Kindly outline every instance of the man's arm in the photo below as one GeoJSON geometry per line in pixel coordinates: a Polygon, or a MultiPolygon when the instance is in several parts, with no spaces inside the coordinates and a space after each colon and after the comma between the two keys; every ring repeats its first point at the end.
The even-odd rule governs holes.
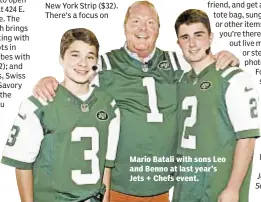
{"type": "Polygon", "coordinates": [[[57,89],[59,83],[58,82],[54,77],[45,77],[38,81],[38,82],[35,86],[33,90],[33,95],[37,98],[41,98],[45,101],[53,101],[53,97],[55,96],[55,92],[57,89]]]}
{"type": "MultiPolygon", "coordinates": [[[[50,77],[45,77],[39,80],[37,84],[35,86],[33,90],[33,93],[34,97],[38,99],[39,98],[43,99],[45,101],[53,101],[54,96],[55,98],[56,93],[55,91],[57,90],[59,82],[56,79],[56,78],[49,76],[50,77]]],[[[102,62],[101,57],[99,57],[98,62],[97,66],[96,64],[97,69],[94,69],[92,70],[97,72],[96,73],[103,70],[102,69],[101,66],[103,65],[102,62]]]]}
{"type": "MultiPolygon", "coordinates": [[[[231,53],[227,51],[222,51],[214,55],[215,58],[217,62],[216,65],[217,70],[222,70],[228,68],[226,67],[235,66],[239,66],[239,60],[236,56],[231,53]]],[[[178,60],[183,71],[187,72],[191,70],[191,66],[190,65],[183,56],[184,55],[177,54],[178,58],[178,60]]]]}
{"type": "Polygon", "coordinates": [[[21,202],[33,202],[33,177],[32,170],[24,170],[16,169],[16,176],[18,188],[20,196],[21,202]]]}
{"type": "Polygon", "coordinates": [[[218,199],[218,202],[237,202],[239,201],[239,197],[240,189],[245,177],[249,167],[250,163],[252,160],[255,143],[255,138],[247,138],[245,139],[241,139],[237,141],[234,157],[233,166],[229,181],[228,182],[227,186],[220,195],[218,199]]]}

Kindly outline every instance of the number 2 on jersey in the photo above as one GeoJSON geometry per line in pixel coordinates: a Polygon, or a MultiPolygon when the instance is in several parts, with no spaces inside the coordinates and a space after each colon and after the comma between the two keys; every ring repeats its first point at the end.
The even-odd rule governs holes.
{"type": "Polygon", "coordinates": [[[74,182],[79,185],[88,184],[96,184],[100,178],[99,160],[97,156],[97,154],[99,150],[99,134],[96,128],[94,127],[78,127],[73,130],[73,131],[71,135],[71,141],[74,142],[81,141],[81,137],[82,138],[90,137],[92,142],[92,150],[84,150],[84,160],[91,160],[91,164],[92,172],[91,174],[82,174],[82,170],[72,170],[72,171],[71,175],[74,182]]]}
{"type": "Polygon", "coordinates": [[[143,86],[147,86],[148,96],[149,105],[151,113],[147,113],[147,121],[150,122],[163,122],[163,114],[158,112],[160,111],[159,110],[157,104],[157,100],[156,89],[155,82],[154,78],[150,77],[147,77],[143,78],[143,86]]]}
{"type": "Polygon", "coordinates": [[[191,112],[190,117],[187,117],[184,122],[183,130],[182,134],[181,145],[182,148],[192,149],[196,149],[196,136],[188,135],[188,138],[185,138],[186,134],[186,128],[189,127],[193,127],[196,122],[197,112],[197,100],[196,96],[192,96],[190,97],[185,97],[182,102],[182,110],[188,110],[190,106],[191,108],[191,112]]]}

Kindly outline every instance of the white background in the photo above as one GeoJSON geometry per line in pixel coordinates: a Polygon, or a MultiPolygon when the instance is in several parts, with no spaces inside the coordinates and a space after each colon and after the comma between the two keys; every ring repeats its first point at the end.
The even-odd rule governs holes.
{"type": "MultiPolygon", "coordinates": [[[[17,49],[21,52],[27,52],[31,54],[31,60],[25,63],[23,72],[27,73],[27,78],[23,82],[23,86],[21,90],[13,90],[12,99],[6,99],[6,108],[0,108],[0,152],[2,152],[14,119],[15,119],[20,102],[31,94],[33,87],[39,79],[45,76],[55,76],[60,82],[63,78],[63,72],[59,62],[59,47],[62,34],[69,29],[83,27],[92,30],[96,35],[101,45],[100,52],[101,54],[111,50],[119,48],[124,44],[125,40],[123,25],[124,18],[127,8],[135,1],[129,0],[115,0],[119,9],[109,11],[109,19],[46,19],[45,13],[45,2],[57,3],[68,2],[82,2],[89,3],[92,1],[54,0],[40,0],[36,1],[28,0],[25,6],[26,12],[21,17],[21,21],[20,25],[28,25],[31,39],[30,43],[21,42],[17,43],[17,49]]],[[[191,8],[195,8],[203,10],[208,14],[211,20],[213,33],[217,36],[212,46],[213,53],[222,50],[227,50],[239,57],[242,65],[244,59],[241,52],[245,48],[235,47],[229,47],[229,39],[225,40],[218,40],[218,33],[222,29],[218,29],[214,26],[217,19],[214,19],[212,14],[216,9],[207,9],[207,0],[184,0],[180,1],[168,0],[152,0],[159,14],[161,24],[159,37],[156,46],[164,50],[180,51],[176,43],[176,37],[174,29],[174,24],[177,17],[182,11],[191,8]]],[[[10,167],[0,164],[0,201],[6,201],[15,202],[20,200],[16,184],[14,169],[10,167]]],[[[254,161],[254,166],[251,185],[250,197],[249,202],[255,202],[260,201],[261,195],[261,189],[256,190],[255,185],[261,165],[259,158],[261,147],[261,143],[259,139],[256,145],[256,149],[254,161]]],[[[260,93],[261,89],[258,83],[259,77],[255,75],[255,66],[252,67],[242,68],[252,74],[260,93]]],[[[234,30],[234,28],[222,28],[228,31],[234,30]]],[[[101,2],[103,1],[93,0],[93,2],[101,2]]],[[[244,2],[235,0],[231,2],[244,2]]],[[[239,11],[249,12],[245,9],[239,11]]],[[[6,14],[0,13],[2,17],[6,14]]],[[[93,12],[100,12],[98,9],[93,12]]],[[[63,10],[58,11],[63,13],[63,10]]]]}

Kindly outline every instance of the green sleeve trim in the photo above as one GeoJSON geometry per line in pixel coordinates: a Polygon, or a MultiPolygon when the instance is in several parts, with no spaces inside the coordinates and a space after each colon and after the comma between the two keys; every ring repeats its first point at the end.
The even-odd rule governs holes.
{"type": "Polygon", "coordinates": [[[30,96],[28,99],[39,108],[43,107],[43,106],[39,100],[38,102],[38,98],[37,100],[34,96],[30,96]]]}
{"type": "Polygon", "coordinates": [[[115,166],[115,161],[113,160],[106,160],[105,163],[105,167],[111,168],[115,166]]]}
{"type": "Polygon", "coordinates": [[[237,69],[231,72],[226,76],[224,78],[228,81],[234,76],[239,73],[243,71],[242,69],[237,69]]]}
{"type": "Polygon", "coordinates": [[[236,139],[252,138],[256,138],[260,137],[260,133],[259,129],[254,129],[250,130],[240,131],[236,133],[236,139]]]}
{"type": "Polygon", "coordinates": [[[107,65],[103,57],[104,56],[101,56],[102,66],[102,71],[107,70],[107,65]]]}
{"type": "Polygon", "coordinates": [[[116,105],[113,107],[114,112],[118,109],[120,108],[116,105]]]}
{"type": "Polygon", "coordinates": [[[181,68],[178,58],[176,54],[176,52],[173,52],[174,59],[176,63],[178,70],[181,70],[181,68]]]}
{"type": "Polygon", "coordinates": [[[33,163],[27,163],[23,162],[8,158],[9,157],[5,157],[3,156],[1,160],[1,164],[2,163],[9,166],[15,167],[19,169],[26,170],[31,170],[33,166],[33,163]]]}

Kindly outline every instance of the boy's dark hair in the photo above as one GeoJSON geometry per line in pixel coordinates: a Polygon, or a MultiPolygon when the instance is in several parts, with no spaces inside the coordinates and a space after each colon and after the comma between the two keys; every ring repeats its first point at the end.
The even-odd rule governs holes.
{"type": "Polygon", "coordinates": [[[87,29],[83,28],[77,28],[75,29],[71,29],[65,32],[62,37],[60,45],[60,57],[63,59],[66,51],[73,42],[77,40],[83,41],[91,46],[95,46],[96,48],[96,55],[98,58],[99,47],[99,43],[94,33],[87,29]]]}
{"type": "Polygon", "coordinates": [[[204,11],[195,9],[189,9],[180,14],[175,23],[175,30],[178,37],[178,32],[181,25],[184,24],[189,25],[193,23],[201,23],[205,26],[209,33],[209,34],[211,33],[211,29],[210,22],[208,16],[204,11]]]}

